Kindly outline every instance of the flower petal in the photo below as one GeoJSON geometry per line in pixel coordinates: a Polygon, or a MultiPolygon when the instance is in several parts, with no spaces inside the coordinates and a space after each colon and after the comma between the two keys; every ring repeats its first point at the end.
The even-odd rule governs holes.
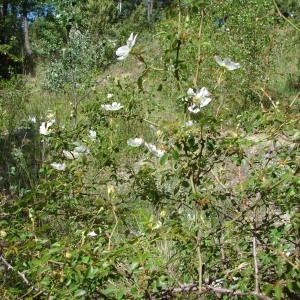
{"type": "Polygon", "coordinates": [[[79,153],[75,151],[73,151],[63,150],[63,154],[65,157],[66,158],[71,160],[76,159],[79,157],[79,153]]]}
{"type": "Polygon", "coordinates": [[[194,125],[195,123],[195,121],[191,120],[190,120],[186,122],[185,127],[190,127],[194,125]]]}
{"type": "Polygon", "coordinates": [[[130,46],[130,49],[133,49],[131,48],[135,45],[136,39],[138,34],[136,34],[130,46]]]}
{"type": "Polygon", "coordinates": [[[128,54],[130,50],[128,46],[126,44],[125,46],[119,47],[116,51],[116,55],[118,56],[122,56],[128,54]]]}
{"type": "Polygon", "coordinates": [[[101,107],[108,111],[116,111],[124,107],[124,105],[123,107],[120,103],[114,102],[110,105],[111,104],[107,104],[101,105],[101,107]]]}
{"type": "Polygon", "coordinates": [[[150,143],[145,142],[145,146],[147,147],[149,151],[157,157],[160,158],[166,153],[162,150],[157,149],[156,146],[150,143]]]}
{"type": "Polygon", "coordinates": [[[127,41],[127,46],[130,47],[132,43],[133,39],[133,33],[131,33],[130,36],[127,41]]]}
{"type": "Polygon", "coordinates": [[[54,169],[61,171],[65,171],[66,167],[66,164],[64,163],[58,163],[54,162],[50,164],[54,169]]]}
{"type": "Polygon", "coordinates": [[[204,107],[210,103],[212,99],[207,97],[203,98],[202,97],[200,104],[200,108],[204,107]]]}
{"type": "Polygon", "coordinates": [[[230,71],[233,70],[240,68],[240,64],[235,62],[232,62],[229,58],[225,58],[224,60],[224,64],[226,68],[230,71]]]}
{"type": "Polygon", "coordinates": [[[218,55],[214,56],[215,61],[221,66],[224,66],[224,63],[220,56],[216,56],[218,55]]]}
{"type": "Polygon", "coordinates": [[[144,141],[143,140],[142,138],[131,138],[127,140],[127,145],[134,147],[138,147],[142,145],[144,141]]]}
{"type": "Polygon", "coordinates": [[[189,88],[187,92],[188,95],[192,97],[194,97],[196,95],[193,89],[191,88],[189,88]]]}
{"type": "Polygon", "coordinates": [[[97,134],[96,131],[92,130],[90,130],[89,133],[89,137],[92,139],[96,139],[97,134]]]}
{"type": "Polygon", "coordinates": [[[84,146],[76,146],[73,151],[70,151],[74,153],[74,152],[81,153],[89,153],[89,149],[88,149],[84,146]]]}
{"type": "Polygon", "coordinates": [[[210,95],[210,94],[206,87],[202,87],[199,93],[200,98],[205,97],[210,95]]]}
{"type": "Polygon", "coordinates": [[[200,112],[200,108],[194,103],[192,105],[188,107],[188,110],[193,113],[196,114],[200,112]]]}

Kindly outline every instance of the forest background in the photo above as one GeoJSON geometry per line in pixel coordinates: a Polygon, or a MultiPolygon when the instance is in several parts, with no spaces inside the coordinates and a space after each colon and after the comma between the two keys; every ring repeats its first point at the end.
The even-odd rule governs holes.
{"type": "Polygon", "coordinates": [[[16,1],[0,0],[0,295],[3,299],[300,299],[299,218],[299,101],[300,79],[299,45],[300,5],[298,1],[264,0],[171,0],[167,1],[109,0],[16,1]]]}

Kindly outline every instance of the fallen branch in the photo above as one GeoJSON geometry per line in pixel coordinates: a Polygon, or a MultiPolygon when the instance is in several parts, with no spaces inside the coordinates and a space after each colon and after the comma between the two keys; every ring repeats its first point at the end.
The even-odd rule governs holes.
{"type": "MultiPolygon", "coordinates": [[[[24,274],[18,271],[17,272],[17,273],[22,280],[29,286],[33,288],[34,290],[38,292],[40,290],[33,285],[33,284],[28,281],[24,274]]],[[[8,263],[6,259],[1,255],[0,258],[0,262],[1,262],[6,266],[8,270],[12,270],[15,271],[14,267],[8,263]]]]}
{"type": "Polygon", "coordinates": [[[201,295],[209,292],[222,294],[226,294],[232,296],[239,296],[237,297],[247,296],[251,295],[256,297],[257,299],[266,300],[272,300],[272,299],[265,295],[254,291],[243,292],[243,291],[231,289],[226,288],[214,287],[210,285],[203,285],[202,288],[201,292],[198,292],[198,283],[193,283],[189,284],[183,285],[181,287],[177,288],[170,288],[155,292],[150,295],[155,299],[170,299],[177,294],[184,293],[190,293],[195,292],[199,294],[197,295],[201,295]]]}

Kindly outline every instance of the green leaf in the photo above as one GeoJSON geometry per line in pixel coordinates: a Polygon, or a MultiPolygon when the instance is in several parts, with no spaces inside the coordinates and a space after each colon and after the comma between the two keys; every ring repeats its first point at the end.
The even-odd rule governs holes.
{"type": "Polygon", "coordinates": [[[80,297],[86,294],[87,292],[84,290],[77,290],[74,294],[75,297],[80,297]]]}
{"type": "Polygon", "coordinates": [[[82,255],[81,260],[83,263],[88,263],[90,259],[90,257],[88,256],[83,256],[82,255]]]}
{"type": "Polygon", "coordinates": [[[124,291],[120,290],[119,289],[116,293],[116,298],[119,299],[123,299],[124,291]]]}
{"type": "Polygon", "coordinates": [[[178,151],[174,150],[172,150],[171,154],[173,159],[176,160],[180,159],[179,158],[179,154],[178,151]]]}
{"type": "Polygon", "coordinates": [[[182,181],[181,184],[183,187],[188,188],[190,184],[189,183],[188,181],[182,181]]]}
{"type": "Polygon", "coordinates": [[[38,258],[33,258],[32,261],[33,264],[36,265],[41,265],[42,264],[41,260],[37,259],[38,258]]]}
{"type": "Polygon", "coordinates": [[[275,295],[276,299],[281,299],[282,295],[282,286],[280,284],[276,284],[275,287],[275,295]]]}
{"type": "Polygon", "coordinates": [[[63,248],[52,248],[49,250],[49,254],[60,252],[62,249],[63,248]]]}
{"type": "Polygon", "coordinates": [[[166,162],[168,158],[168,155],[166,154],[162,156],[160,160],[160,165],[162,165],[163,166],[166,162]]]}
{"type": "Polygon", "coordinates": [[[90,279],[94,278],[95,272],[95,270],[93,266],[91,266],[87,269],[86,276],[88,278],[92,278],[90,279]]]}
{"type": "Polygon", "coordinates": [[[109,287],[106,289],[104,291],[105,294],[111,294],[116,292],[117,290],[118,292],[118,288],[111,286],[113,287],[109,287]]]}
{"type": "Polygon", "coordinates": [[[139,264],[139,263],[140,262],[136,261],[132,263],[129,269],[131,270],[129,271],[133,271],[139,264]]]}

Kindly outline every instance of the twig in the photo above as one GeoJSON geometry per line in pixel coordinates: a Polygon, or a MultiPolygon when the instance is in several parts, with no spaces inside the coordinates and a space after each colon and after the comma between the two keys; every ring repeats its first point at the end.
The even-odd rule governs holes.
{"type": "MultiPolygon", "coordinates": [[[[198,267],[198,290],[201,291],[202,289],[203,268],[203,264],[201,250],[201,235],[200,230],[198,227],[197,238],[197,249],[198,267]]],[[[193,175],[194,174],[191,174],[190,179],[191,184],[193,193],[196,193],[196,189],[194,180],[193,175]]],[[[201,210],[196,207],[196,221],[199,225],[201,210]]]]}
{"type": "Polygon", "coordinates": [[[171,299],[171,297],[177,294],[184,293],[186,293],[197,292],[199,295],[204,294],[209,292],[223,294],[227,294],[231,296],[236,296],[240,297],[252,295],[259,299],[264,300],[272,300],[272,299],[265,295],[257,292],[255,291],[244,291],[225,288],[214,287],[209,285],[203,286],[201,291],[199,294],[198,287],[198,283],[191,283],[182,286],[178,288],[171,288],[167,289],[157,292],[152,293],[151,296],[157,299],[159,298],[162,299],[171,299]]]}
{"type": "MultiPolygon", "coordinates": [[[[39,290],[39,289],[35,287],[32,283],[28,281],[24,274],[18,271],[17,272],[17,273],[22,280],[29,286],[33,288],[34,290],[38,292],[39,290]]],[[[0,257],[0,261],[2,261],[2,263],[6,266],[8,270],[12,270],[15,271],[14,267],[8,263],[6,259],[1,255],[0,257]]]]}
{"type": "Polygon", "coordinates": [[[263,92],[263,93],[269,100],[272,104],[274,108],[278,111],[279,111],[279,110],[273,100],[271,96],[272,95],[270,95],[262,88],[259,89],[263,92]]]}
{"type": "Polygon", "coordinates": [[[259,294],[260,290],[259,283],[259,277],[258,264],[257,257],[256,240],[255,234],[256,224],[256,208],[258,207],[255,207],[254,212],[254,218],[255,222],[254,224],[253,241],[253,251],[254,269],[255,287],[255,292],[259,294]]]}
{"type": "Polygon", "coordinates": [[[198,39],[198,54],[197,61],[196,72],[194,80],[194,85],[195,87],[198,86],[199,69],[201,61],[201,43],[202,31],[204,15],[204,11],[202,9],[201,11],[200,22],[199,26],[198,39]]]}
{"type": "Polygon", "coordinates": [[[282,14],[275,0],[273,0],[273,2],[277,10],[279,15],[284,19],[295,29],[299,32],[300,32],[300,28],[299,28],[295,25],[282,14]]]}
{"type": "Polygon", "coordinates": [[[299,97],[300,93],[300,91],[295,97],[291,103],[289,107],[292,107],[297,98],[299,97]]]}
{"type": "Polygon", "coordinates": [[[74,72],[73,65],[71,67],[71,77],[72,83],[73,99],[74,109],[73,124],[74,128],[76,128],[77,122],[77,117],[78,109],[79,101],[78,103],[77,93],[76,88],[77,90],[76,84],[74,72]]]}

